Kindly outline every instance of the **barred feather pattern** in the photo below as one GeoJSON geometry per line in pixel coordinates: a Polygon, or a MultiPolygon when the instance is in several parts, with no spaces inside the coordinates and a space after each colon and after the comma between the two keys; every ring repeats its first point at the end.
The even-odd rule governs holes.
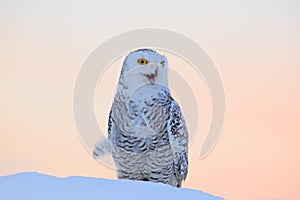
{"type": "Polygon", "coordinates": [[[168,62],[166,57],[151,49],[139,49],[127,55],[123,63],[116,94],[110,111],[108,123],[108,140],[98,143],[94,150],[94,158],[111,151],[114,160],[118,171],[118,177],[123,179],[140,180],[165,183],[173,186],[180,187],[188,172],[188,131],[180,108],[178,104],[171,96],[168,86],[168,62]],[[139,62],[142,58],[143,62],[139,62]]]}
{"type": "Polygon", "coordinates": [[[118,170],[118,177],[122,179],[141,180],[166,183],[180,188],[182,181],[186,178],[188,170],[188,133],[184,119],[178,104],[171,96],[169,91],[159,88],[155,88],[155,85],[148,85],[152,91],[151,94],[138,98],[133,99],[126,95],[126,88],[118,90],[113,103],[109,117],[108,138],[112,145],[112,154],[118,170]]]}

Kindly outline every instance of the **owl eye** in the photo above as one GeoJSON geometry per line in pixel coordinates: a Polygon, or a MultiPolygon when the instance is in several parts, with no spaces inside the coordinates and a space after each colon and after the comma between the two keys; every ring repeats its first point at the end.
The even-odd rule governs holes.
{"type": "Polygon", "coordinates": [[[148,62],[145,58],[141,58],[137,60],[138,64],[142,65],[146,65],[148,62]]]}

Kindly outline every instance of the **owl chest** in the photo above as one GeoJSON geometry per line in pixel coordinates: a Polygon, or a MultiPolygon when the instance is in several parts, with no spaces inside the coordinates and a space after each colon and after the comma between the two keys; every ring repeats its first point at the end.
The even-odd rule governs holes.
{"type": "Polygon", "coordinates": [[[116,123],[120,130],[120,131],[134,134],[138,134],[138,132],[142,132],[147,135],[152,134],[156,134],[164,130],[166,123],[167,109],[164,103],[162,103],[160,99],[154,97],[152,98],[141,98],[131,99],[127,101],[119,101],[114,103],[115,109],[114,118],[116,123]]]}

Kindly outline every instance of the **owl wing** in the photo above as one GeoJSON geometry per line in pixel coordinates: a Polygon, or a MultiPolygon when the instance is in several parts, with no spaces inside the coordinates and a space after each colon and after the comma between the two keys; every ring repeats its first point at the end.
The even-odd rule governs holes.
{"type": "Polygon", "coordinates": [[[169,106],[168,113],[170,117],[168,120],[168,130],[167,128],[170,143],[173,156],[174,168],[174,173],[177,180],[178,185],[176,186],[180,187],[181,186],[181,182],[186,178],[188,171],[188,132],[184,118],[180,108],[177,102],[173,99],[169,102],[169,106]]]}

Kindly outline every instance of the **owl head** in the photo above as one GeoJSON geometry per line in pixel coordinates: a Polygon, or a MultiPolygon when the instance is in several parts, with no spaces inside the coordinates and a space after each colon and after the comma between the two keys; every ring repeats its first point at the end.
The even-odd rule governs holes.
{"type": "Polygon", "coordinates": [[[123,83],[128,86],[134,84],[134,85],[149,84],[156,84],[167,85],[167,74],[168,62],[166,57],[160,54],[153,50],[149,49],[139,49],[134,51],[127,55],[123,63],[120,79],[122,79],[123,83]]]}

